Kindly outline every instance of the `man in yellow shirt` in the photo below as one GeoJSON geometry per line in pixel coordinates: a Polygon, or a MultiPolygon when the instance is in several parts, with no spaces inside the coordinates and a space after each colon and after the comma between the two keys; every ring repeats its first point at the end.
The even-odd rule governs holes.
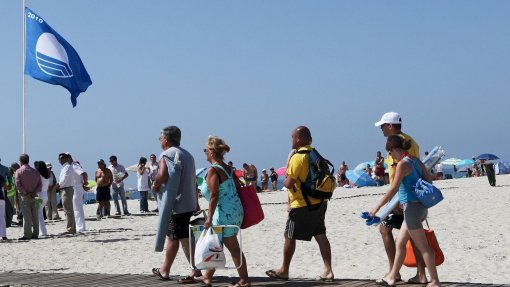
{"type": "Polygon", "coordinates": [[[265,271],[270,278],[282,280],[289,280],[289,269],[296,245],[296,240],[310,241],[313,237],[317,241],[324,264],[324,269],[322,274],[318,275],[315,279],[317,281],[333,281],[334,277],[331,265],[331,250],[330,243],[326,235],[325,219],[325,215],[327,208],[327,200],[322,201],[319,199],[308,197],[313,208],[308,208],[301,191],[301,183],[306,181],[309,170],[308,154],[304,153],[295,153],[299,150],[312,150],[311,144],[312,140],[310,130],[304,126],[299,126],[292,131],[292,151],[289,157],[284,185],[288,190],[288,217],[284,234],[285,238],[283,260],[281,268],[265,271]]]}
{"type": "MultiPolygon", "coordinates": [[[[389,270],[391,271],[394,262],[396,250],[395,243],[392,231],[395,228],[400,229],[404,219],[401,208],[397,207],[394,211],[381,221],[379,228],[387,255],[389,264],[389,270]]],[[[399,135],[406,140],[411,140],[411,147],[407,152],[413,156],[420,158],[419,145],[408,135],[401,131],[402,123],[401,116],[395,112],[388,112],[383,115],[380,121],[376,122],[374,125],[380,127],[385,137],[392,135],[399,135]]],[[[415,250],[418,265],[417,269],[417,273],[415,277],[409,279],[407,283],[419,283],[426,284],[427,280],[425,272],[425,264],[421,255],[417,250],[415,250]]],[[[391,184],[393,180],[397,163],[389,153],[386,159],[388,166],[389,179],[391,184]]]]}

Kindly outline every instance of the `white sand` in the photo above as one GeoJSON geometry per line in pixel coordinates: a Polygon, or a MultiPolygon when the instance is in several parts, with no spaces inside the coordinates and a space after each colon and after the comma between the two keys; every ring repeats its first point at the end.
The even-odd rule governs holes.
{"type": "MultiPolygon", "coordinates": [[[[429,210],[429,223],[435,231],[446,258],[445,263],[438,268],[441,281],[455,282],[510,283],[510,258],[510,220],[508,214],[510,198],[510,175],[497,176],[497,187],[490,187],[485,177],[479,178],[447,180],[436,183],[445,194],[445,201],[429,210]]],[[[25,242],[14,240],[0,243],[1,271],[28,272],[80,272],[149,274],[151,268],[160,266],[164,254],[153,252],[156,216],[129,216],[118,219],[111,218],[99,221],[86,221],[88,232],[84,235],[69,237],[53,237],[25,242]]],[[[327,233],[332,245],[335,278],[377,279],[387,271],[386,257],[377,227],[366,227],[359,217],[360,212],[370,209],[386,188],[338,189],[329,205],[327,216],[327,233]]],[[[280,266],[282,258],[283,234],[286,218],[286,204],[286,192],[260,194],[266,218],[261,224],[243,231],[243,247],[248,262],[249,274],[255,276],[265,276],[263,271],[280,266]]],[[[313,278],[322,271],[322,262],[316,242],[299,242],[291,267],[291,277],[313,278]]],[[[172,269],[171,274],[187,274],[188,270],[184,256],[180,251],[172,269]]],[[[65,222],[48,223],[48,233],[54,235],[65,231],[65,222]]],[[[7,229],[7,235],[11,240],[22,236],[22,228],[7,229]]],[[[403,267],[401,272],[404,280],[414,275],[414,269],[403,267]]],[[[95,213],[96,205],[86,205],[85,212],[91,218],[95,213]]],[[[232,270],[218,270],[217,275],[236,276],[236,272],[232,270]]],[[[138,211],[138,201],[130,200],[129,205],[131,213],[138,211]]],[[[155,208],[155,202],[150,202],[150,209],[155,208]]],[[[205,202],[200,202],[205,209],[205,202]]]]}

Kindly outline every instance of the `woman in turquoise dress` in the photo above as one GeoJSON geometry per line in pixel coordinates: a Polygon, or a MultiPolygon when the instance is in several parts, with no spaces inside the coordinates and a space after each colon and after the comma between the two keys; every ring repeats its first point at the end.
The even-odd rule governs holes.
{"type": "MultiPolygon", "coordinates": [[[[233,176],[233,170],[224,161],[224,154],[230,150],[229,146],[220,138],[213,136],[209,136],[204,151],[207,161],[211,162],[211,166],[208,170],[204,181],[200,187],[201,192],[204,197],[209,203],[207,220],[204,224],[205,228],[217,225],[235,225],[239,226],[242,224],[244,212],[237,190],[240,186],[240,182],[234,174],[233,176]]],[[[241,256],[239,243],[236,236],[238,229],[234,228],[223,228],[223,242],[231,254],[234,264],[237,266],[241,265],[241,256]]],[[[231,286],[252,286],[248,280],[248,276],[246,260],[244,254],[242,254],[242,266],[237,270],[240,277],[238,283],[232,283],[231,286]]],[[[208,270],[202,279],[206,287],[210,286],[215,269],[208,270]]]]}

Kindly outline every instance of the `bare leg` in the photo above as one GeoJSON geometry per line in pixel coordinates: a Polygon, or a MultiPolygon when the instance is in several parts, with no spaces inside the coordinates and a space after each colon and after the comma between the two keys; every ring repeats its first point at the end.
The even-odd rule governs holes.
{"type": "MultiPolygon", "coordinates": [[[[191,257],[190,258],[190,253],[189,238],[184,238],[186,239],[180,239],[180,244],[181,242],[182,249],[188,261],[189,262],[190,262],[193,267],[194,265],[194,260],[193,256],[191,257]]],[[[202,275],[200,271],[201,270],[198,270],[192,269],[191,277],[198,277],[202,275]]],[[[191,245],[192,251],[191,253],[194,254],[194,247],[195,247],[192,240],[192,247],[191,245]]]]}
{"type": "Polygon", "coordinates": [[[424,284],[426,284],[428,280],[427,279],[425,271],[425,263],[423,257],[421,253],[415,245],[413,240],[411,238],[411,242],[415,256],[417,264],[417,271],[416,275],[412,278],[411,278],[407,281],[414,282],[418,282],[424,284]]]}
{"type": "MultiPolygon", "coordinates": [[[[390,273],[393,267],[393,265],[395,258],[396,249],[394,237],[392,232],[393,228],[386,227],[381,224],[379,228],[380,233],[383,241],[384,247],[387,255],[389,270],[388,268],[388,272],[386,275],[390,273]]],[[[397,274],[397,279],[401,279],[400,274],[397,274]]]]}
{"type": "Polygon", "coordinates": [[[167,277],[169,276],[170,270],[173,263],[177,254],[179,247],[179,240],[172,240],[168,237],[166,237],[166,250],[164,259],[162,264],[160,268],[160,272],[162,276],[167,277]]]}
{"type": "Polygon", "coordinates": [[[279,276],[284,278],[288,278],[289,274],[290,264],[295,251],[296,244],[296,240],[294,239],[290,239],[286,237],[285,240],[284,244],[283,257],[283,261],[281,267],[277,270],[275,270],[275,273],[279,276]]]}
{"type": "Polygon", "coordinates": [[[241,268],[237,269],[240,279],[239,281],[240,285],[245,285],[249,283],[248,276],[247,265],[246,260],[244,254],[241,254],[240,249],[239,243],[236,236],[233,236],[229,237],[225,237],[224,239],[224,243],[227,248],[231,254],[233,261],[236,266],[239,266],[241,263],[241,255],[242,257],[242,263],[241,268]]]}
{"type": "Polygon", "coordinates": [[[318,244],[324,264],[324,270],[322,274],[321,275],[322,278],[333,279],[334,275],[332,269],[331,252],[331,248],[330,243],[325,233],[320,235],[315,235],[314,237],[318,244]]]}
{"type": "Polygon", "coordinates": [[[406,244],[410,237],[406,223],[404,222],[401,227],[400,231],[398,234],[395,245],[396,249],[395,250],[395,257],[391,271],[384,278],[390,285],[394,285],[396,281],[399,277],[399,272],[403,264],[406,252],[406,244]]]}
{"type": "Polygon", "coordinates": [[[415,245],[421,253],[430,275],[431,279],[430,283],[426,286],[432,287],[433,286],[442,286],[439,280],[435,263],[435,255],[433,249],[429,245],[424,232],[423,229],[416,229],[414,230],[409,230],[410,235],[413,240],[415,245]]]}

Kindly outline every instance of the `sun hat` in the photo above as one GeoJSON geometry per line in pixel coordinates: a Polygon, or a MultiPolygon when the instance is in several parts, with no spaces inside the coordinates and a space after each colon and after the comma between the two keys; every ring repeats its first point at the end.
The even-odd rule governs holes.
{"type": "Polygon", "coordinates": [[[402,120],[399,114],[395,112],[386,112],[381,118],[381,120],[375,123],[375,126],[380,126],[384,124],[401,124],[402,122],[402,120]]]}

